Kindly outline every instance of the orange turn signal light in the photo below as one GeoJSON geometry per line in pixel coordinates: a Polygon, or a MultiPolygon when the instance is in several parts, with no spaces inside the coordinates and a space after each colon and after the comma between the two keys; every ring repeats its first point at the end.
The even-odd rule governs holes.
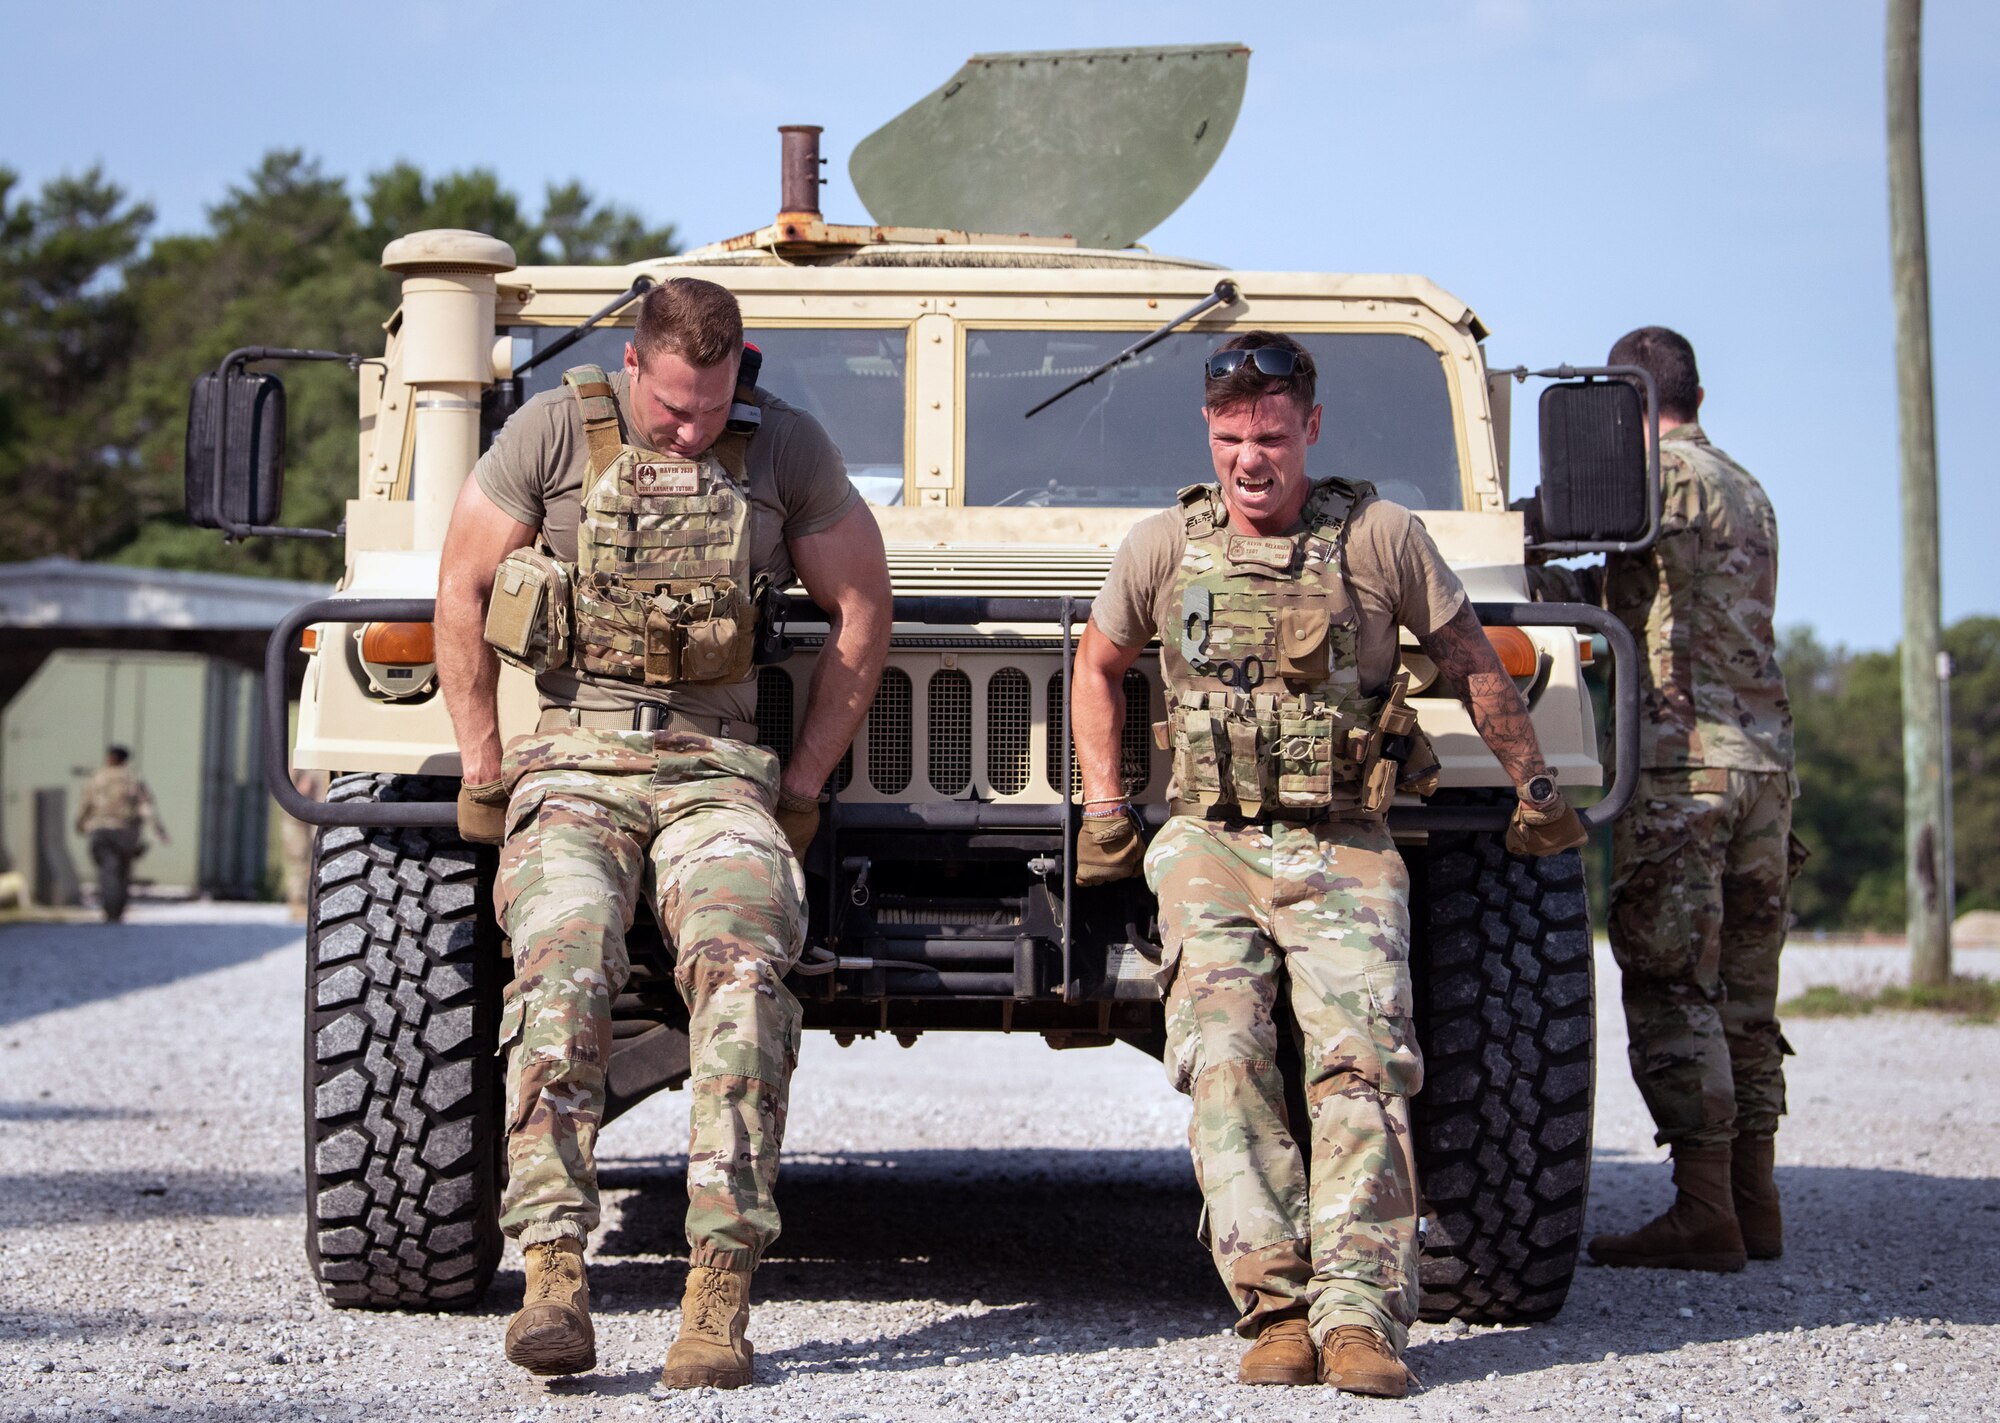
{"type": "Polygon", "coordinates": [[[1578,639],[1579,647],[1579,659],[1581,664],[1587,666],[1594,664],[1595,658],[1595,645],[1593,637],[1580,634],[1578,639]]]}
{"type": "Polygon", "coordinates": [[[1538,669],[1539,659],[1534,645],[1525,632],[1512,626],[1485,627],[1485,634],[1509,676],[1517,678],[1532,678],[1538,669]]]}
{"type": "Polygon", "coordinates": [[[363,630],[361,641],[361,655],[364,662],[382,665],[413,666],[435,662],[433,623],[427,622],[369,623],[363,630]]]}
{"type": "Polygon", "coordinates": [[[309,654],[317,653],[319,635],[317,626],[308,626],[302,631],[300,641],[300,651],[309,654]]]}

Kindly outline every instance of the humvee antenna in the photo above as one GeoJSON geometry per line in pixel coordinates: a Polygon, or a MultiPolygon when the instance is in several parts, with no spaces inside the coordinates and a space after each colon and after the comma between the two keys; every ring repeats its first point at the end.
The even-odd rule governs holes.
{"type": "Polygon", "coordinates": [[[1234,282],[1226,279],[1218,282],[1211,295],[1059,391],[1025,412],[1024,418],[1030,418],[1109,371],[1155,345],[1175,330],[1217,306],[1233,304],[1238,300],[1239,292],[1234,282]]]}

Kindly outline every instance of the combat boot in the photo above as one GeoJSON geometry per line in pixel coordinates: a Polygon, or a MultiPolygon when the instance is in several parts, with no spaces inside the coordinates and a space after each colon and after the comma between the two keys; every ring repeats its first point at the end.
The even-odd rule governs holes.
{"type": "Polygon", "coordinates": [[[690,1268],[682,1305],[680,1334],[670,1348],[660,1376],[661,1385],[668,1389],[737,1388],[752,1381],[753,1346],[745,1337],[749,1312],[748,1302],[751,1273],[697,1266],[690,1268]]]}
{"type": "Polygon", "coordinates": [[[504,1337],[507,1360],[537,1375],[560,1375],[584,1372],[596,1367],[596,1354],[581,1240],[565,1237],[524,1247],[527,1282],[523,1307],[511,1320],[504,1337]]]}
{"type": "Polygon", "coordinates": [[[1740,1135],[1734,1140],[1731,1164],[1732,1199],[1745,1251],[1750,1259],[1777,1259],[1783,1255],[1783,1235],[1781,1205],[1774,1178],[1774,1138],[1769,1135],[1740,1135]]]}
{"type": "Polygon", "coordinates": [[[1410,1378],[1408,1370],[1384,1336],[1373,1329],[1356,1325],[1344,1325],[1333,1328],[1321,1344],[1319,1357],[1321,1381],[1346,1392],[1380,1397],[1401,1398],[1406,1394],[1410,1378]]]}
{"type": "Polygon", "coordinates": [[[1306,1321],[1297,1317],[1274,1319],[1263,1327],[1241,1359],[1238,1378],[1239,1383],[1259,1385],[1311,1385],[1318,1381],[1317,1359],[1306,1321]]]}
{"type": "Polygon", "coordinates": [[[1667,1211],[1630,1235],[1600,1235],[1589,1242],[1590,1255],[1603,1265],[1691,1270],[1724,1273],[1741,1271],[1747,1262],[1744,1245],[1731,1197],[1731,1147],[1725,1146],[1679,1146],[1674,1149],[1672,1167],[1677,1197],[1667,1211]]]}

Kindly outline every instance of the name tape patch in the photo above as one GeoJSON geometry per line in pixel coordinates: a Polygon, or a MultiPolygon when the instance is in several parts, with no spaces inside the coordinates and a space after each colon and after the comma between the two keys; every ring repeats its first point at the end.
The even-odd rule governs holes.
{"type": "Polygon", "coordinates": [[[1227,558],[1233,564],[1252,564],[1280,571],[1288,571],[1293,567],[1296,551],[1296,543],[1292,538],[1232,535],[1227,545],[1227,558]]]}
{"type": "Polygon", "coordinates": [[[641,463],[635,467],[633,476],[636,493],[643,495],[692,495],[700,492],[702,468],[698,463],[677,461],[660,463],[653,462],[641,463]]]}

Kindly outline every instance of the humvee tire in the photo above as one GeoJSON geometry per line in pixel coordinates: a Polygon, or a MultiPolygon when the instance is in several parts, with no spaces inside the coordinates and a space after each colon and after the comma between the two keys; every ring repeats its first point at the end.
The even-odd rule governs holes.
{"type": "MultiPolygon", "coordinates": [[[[471,1307],[482,1298],[502,1253],[496,1212],[503,1173],[500,1065],[493,1051],[506,968],[489,901],[495,855],[443,829],[369,829],[339,825],[321,830],[315,844],[307,937],[305,1091],[308,1255],[324,1296],[335,1307],[441,1310],[471,1307]]],[[[447,778],[358,773],[333,780],[330,801],[435,801],[454,797],[457,783],[447,778]]]]}
{"type": "Polygon", "coordinates": [[[1582,1234],[1590,1164],[1594,1065],[1592,945],[1582,861],[1577,850],[1539,859],[1509,855],[1498,833],[1433,833],[1422,859],[1428,948],[1417,960],[1417,1024],[1425,1061],[1425,1086],[1413,1104],[1413,1124],[1427,1230],[1421,1270],[1423,1318],[1499,1323],[1547,1319],[1561,1309],[1574,1273],[1582,1234]]]}

